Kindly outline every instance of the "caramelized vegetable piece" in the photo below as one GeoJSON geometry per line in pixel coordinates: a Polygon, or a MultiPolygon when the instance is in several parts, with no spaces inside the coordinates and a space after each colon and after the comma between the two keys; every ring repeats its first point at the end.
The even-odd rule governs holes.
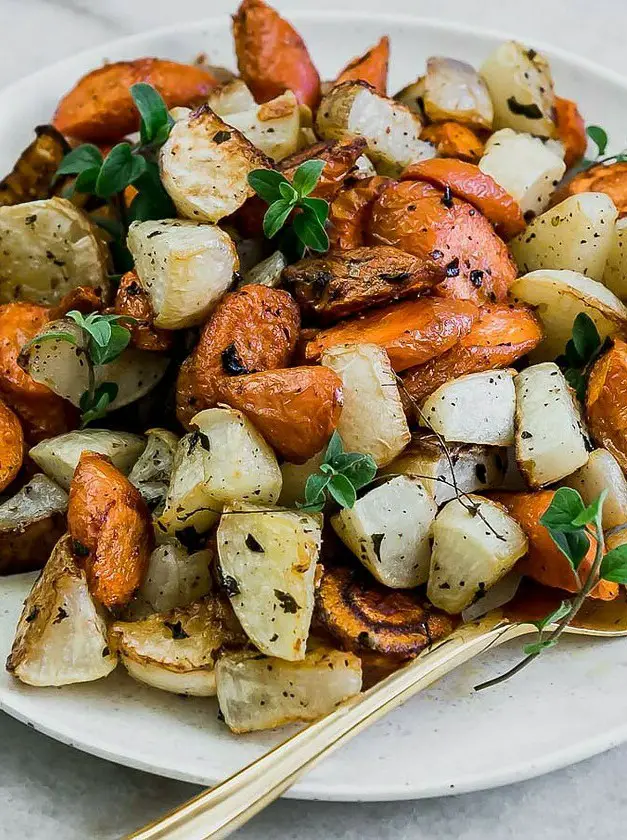
{"type": "Polygon", "coordinates": [[[79,286],[69,291],[58,303],[58,304],[50,308],[48,315],[49,320],[52,321],[65,317],[69,311],[76,310],[85,315],[94,312],[100,311],[103,307],[102,294],[101,290],[90,286],[79,286]]]}
{"type": "Polygon", "coordinates": [[[585,154],[587,146],[587,139],[585,122],[575,102],[561,97],[556,97],[554,106],[555,110],[555,118],[558,137],[565,149],[565,163],[568,169],[578,163],[585,154]]]}
{"type": "Polygon", "coordinates": [[[423,298],[393,304],[383,309],[373,311],[319,332],[306,348],[305,354],[307,361],[314,362],[330,347],[339,344],[373,343],[385,349],[394,370],[399,372],[415,365],[422,364],[448,350],[470,331],[479,314],[478,308],[469,301],[423,298]]]}
{"type": "Polygon", "coordinates": [[[128,603],[142,582],[154,543],[154,535],[149,511],[138,490],[115,468],[107,457],[88,451],[82,453],[70,487],[68,514],[68,529],[74,541],[80,544],[87,553],[84,558],[90,592],[95,599],[108,608],[120,607],[128,603]]]}
{"type": "Polygon", "coordinates": [[[334,372],[322,366],[273,370],[242,376],[224,377],[219,380],[218,391],[220,401],[242,411],[257,428],[269,444],[285,459],[294,463],[302,463],[323,449],[337,425],[342,405],[342,381],[334,372]]]}
{"type": "Polygon", "coordinates": [[[627,472],[627,342],[617,338],[612,348],[606,351],[594,364],[589,374],[585,406],[588,426],[590,433],[599,446],[605,447],[616,459],[623,470],[627,472]]]}
{"type": "Polygon", "coordinates": [[[300,315],[298,307],[288,292],[259,285],[247,285],[241,289],[225,296],[203,328],[198,345],[192,355],[181,368],[177,388],[177,405],[179,419],[185,426],[197,411],[215,406],[219,399],[217,383],[221,378],[286,367],[294,350],[300,325],[300,315]]]}
{"type": "Polygon", "coordinates": [[[36,138],[21,154],[11,172],[0,183],[0,205],[11,205],[43,199],[49,197],[53,178],[59,165],[70,148],[64,138],[53,126],[43,125],[35,128],[36,138]]]}
{"type": "Polygon", "coordinates": [[[24,345],[34,337],[48,320],[48,310],[40,305],[23,302],[0,305],[0,395],[22,420],[27,440],[32,443],[70,431],[78,426],[78,412],[71,404],[54,393],[45,385],[35,382],[18,364],[17,359],[24,345]]]}
{"type": "Polygon", "coordinates": [[[303,40],[290,23],[281,17],[278,12],[261,0],[243,0],[233,18],[233,33],[240,75],[249,87],[258,102],[265,102],[281,94],[287,89],[292,90],[300,103],[315,108],[320,98],[320,79],[303,40]]]}
{"type": "Polygon", "coordinates": [[[65,135],[87,142],[100,143],[112,143],[139,128],[139,115],[131,96],[130,89],[132,85],[142,82],[150,84],[158,90],[169,109],[176,106],[196,107],[206,100],[210,91],[217,83],[212,73],[205,68],[156,58],[141,58],[131,61],[124,61],[108,64],[87,74],[63,97],[58,106],[53,121],[56,128],[65,135]]]}
{"type": "Polygon", "coordinates": [[[415,656],[432,643],[443,638],[453,630],[453,623],[450,617],[438,611],[416,592],[391,590],[369,579],[361,572],[345,567],[325,568],[316,595],[316,617],[323,627],[349,649],[356,651],[370,651],[408,658],[415,656]]]}
{"type": "MultiPolygon", "coordinates": [[[[527,536],[529,543],[527,555],[519,563],[518,568],[522,573],[547,586],[562,589],[568,592],[576,592],[581,588],[575,572],[567,559],[552,540],[547,529],[540,523],[540,519],[551,503],[555,492],[551,489],[532,492],[499,492],[489,494],[491,499],[505,506],[509,513],[519,524],[527,536]]],[[[593,589],[590,596],[604,600],[611,600],[617,596],[619,589],[618,584],[602,580],[593,589]]],[[[580,581],[584,580],[593,561],[596,547],[595,542],[591,538],[591,546],[579,569],[580,581]]]]}
{"type": "Polygon", "coordinates": [[[508,239],[520,233],[526,225],[520,206],[492,177],[482,172],[475,164],[457,160],[446,160],[438,157],[413,164],[402,173],[402,180],[411,180],[426,181],[444,190],[448,189],[453,195],[468,202],[478,209],[486,218],[490,220],[499,234],[508,239]]]}
{"type": "Polygon", "coordinates": [[[383,36],[378,43],[361,56],[355,58],[340,72],[335,81],[336,85],[344,82],[358,80],[366,82],[372,86],[379,94],[385,96],[387,92],[387,82],[390,46],[388,36],[383,36]]]}
{"type": "Polygon", "coordinates": [[[611,164],[598,164],[582,171],[554,194],[551,202],[552,206],[559,203],[569,196],[584,192],[603,192],[611,198],[619,212],[619,217],[627,216],[627,162],[616,162],[611,164]]]}
{"type": "Polygon", "coordinates": [[[469,299],[476,303],[503,301],[509,288],[516,278],[517,270],[505,244],[497,235],[486,218],[469,203],[453,197],[447,197],[444,192],[422,181],[392,182],[384,188],[373,204],[367,239],[375,244],[392,245],[423,260],[424,270],[436,265],[447,279],[437,287],[437,293],[443,296],[469,299]]]}
{"type": "Polygon", "coordinates": [[[375,176],[358,181],[355,185],[340,191],[331,203],[329,213],[329,236],[331,249],[349,250],[364,246],[364,233],[368,226],[370,213],[374,201],[386,184],[390,183],[390,179],[382,176],[375,176]]]}
{"type": "Polygon", "coordinates": [[[380,246],[360,248],[328,254],[324,256],[306,258],[284,270],[284,282],[290,283],[294,294],[304,311],[317,315],[323,321],[332,321],[362,309],[420,293],[428,290],[443,277],[443,272],[433,261],[426,258],[415,257],[396,248],[380,246]]]}
{"type": "Polygon", "coordinates": [[[542,331],[539,321],[528,307],[510,304],[495,304],[483,306],[479,318],[465,337],[450,350],[411,370],[406,371],[403,377],[403,383],[411,398],[420,405],[430,394],[447,381],[467,374],[512,366],[515,361],[529,352],[542,341],[542,331]]]}
{"type": "Polygon", "coordinates": [[[173,340],[171,331],[155,328],[153,324],[154,314],[149,294],[140,284],[136,273],[133,269],[122,276],[116,295],[113,308],[114,314],[128,316],[135,322],[123,322],[131,332],[131,344],[139,349],[158,352],[168,351],[172,346],[173,340]]]}
{"type": "Polygon", "coordinates": [[[470,127],[451,121],[427,125],[422,131],[420,139],[432,143],[435,147],[439,156],[443,158],[455,158],[477,164],[483,153],[485,144],[470,127]]]}
{"type": "Polygon", "coordinates": [[[0,400],[0,491],[5,490],[11,483],[17,475],[22,465],[24,454],[24,437],[20,421],[14,412],[0,400]]]}

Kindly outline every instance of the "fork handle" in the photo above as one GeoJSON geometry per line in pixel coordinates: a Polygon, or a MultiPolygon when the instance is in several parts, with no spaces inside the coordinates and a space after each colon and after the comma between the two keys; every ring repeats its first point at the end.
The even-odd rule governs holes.
{"type": "Polygon", "coordinates": [[[465,662],[489,648],[529,632],[530,625],[512,624],[497,617],[489,616],[471,625],[465,625],[410,663],[364,693],[348,700],[331,713],[308,726],[223,782],[193,798],[165,816],[128,836],[127,840],[215,840],[227,837],[282,794],[302,775],[324,757],[407,699],[465,662]]]}

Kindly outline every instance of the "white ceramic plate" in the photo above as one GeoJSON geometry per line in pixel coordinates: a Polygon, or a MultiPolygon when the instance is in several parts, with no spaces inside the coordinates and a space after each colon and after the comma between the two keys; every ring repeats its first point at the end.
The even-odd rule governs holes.
{"type": "MultiPolygon", "coordinates": [[[[537,775],[585,758],[626,740],[625,689],[627,674],[627,639],[596,643],[568,639],[516,679],[476,695],[471,686],[513,664],[520,655],[520,643],[496,651],[454,673],[363,734],[316,768],[289,792],[292,797],[344,800],[387,800],[436,796],[493,787],[537,775]]],[[[104,681],[59,689],[31,689],[0,671],[0,707],[46,734],[101,757],[167,776],[208,785],[222,779],[284,738],[284,732],[235,738],[217,720],[216,702],[177,697],[140,686],[119,669],[104,681]]],[[[84,73],[104,60],[153,55],[185,60],[205,51],[213,63],[235,66],[227,17],[149,33],[92,50],[39,73],[0,93],[0,172],[7,169],[32,135],[32,127],[49,119],[60,96],[84,73]]],[[[304,36],[323,77],[330,79],[345,62],[388,32],[392,42],[391,89],[396,90],[419,75],[429,54],[448,55],[478,63],[507,36],[408,17],[325,12],[291,15],[304,36]]],[[[627,83],[620,77],[560,51],[534,44],[550,53],[558,92],[577,100],[589,122],[603,124],[618,148],[627,134],[627,83]]],[[[0,579],[0,662],[7,655],[22,602],[34,577],[30,575],[0,579]]]]}

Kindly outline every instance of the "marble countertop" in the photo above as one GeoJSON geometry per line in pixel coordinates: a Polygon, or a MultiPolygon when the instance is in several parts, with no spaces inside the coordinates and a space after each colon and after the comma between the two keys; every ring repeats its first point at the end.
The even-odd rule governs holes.
{"type": "MultiPolygon", "coordinates": [[[[627,749],[626,745],[565,770],[521,784],[482,793],[416,802],[353,804],[280,801],[251,822],[238,836],[258,840],[277,837],[304,840],[387,840],[528,840],[582,840],[619,834],[627,820],[627,749]]],[[[60,836],[67,840],[115,840],[196,793],[198,788],[114,765],[65,747],[0,713],[0,840],[46,840],[60,836]]],[[[0,59],[0,86],[85,48],[146,29],[232,11],[236,0],[105,0],[0,0],[0,24],[4,36],[0,59]]],[[[515,33],[522,40],[542,40],[581,54],[616,70],[623,71],[627,3],[611,0],[525,0],[488,0],[471,4],[464,0],[388,0],[384,8],[454,20],[515,33]]],[[[315,0],[315,8],[351,7],[357,0],[315,0]]],[[[278,8],[312,7],[310,0],[278,0],[278,8]]],[[[374,10],[382,8],[376,0],[360,0],[359,7],[374,10]]]]}

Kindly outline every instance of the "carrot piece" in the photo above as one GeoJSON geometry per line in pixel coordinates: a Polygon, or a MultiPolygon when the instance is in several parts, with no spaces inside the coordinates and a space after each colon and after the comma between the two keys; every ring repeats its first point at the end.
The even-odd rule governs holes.
{"type": "Polygon", "coordinates": [[[338,85],[348,81],[363,81],[368,83],[380,94],[385,96],[387,92],[388,70],[390,46],[388,36],[383,36],[379,42],[362,55],[355,58],[344,67],[337,77],[334,84],[338,85]]]}
{"type": "Polygon", "coordinates": [[[509,240],[527,227],[519,203],[490,176],[484,173],[473,163],[453,159],[433,158],[412,164],[402,173],[401,180],[411,180],[426,181],[442,189],[448,189],[455,196],[471,204],[490,220],[499,234],[509,240]]]}
{"type": "Polygon", "coordinates": [[[49,320],[53,321],[64,317],[69,311],[76,310],[85,315],[95,311],[101,311],[103,304],[101,291],[90,286],[80,286],[71,290],[60,300],[58,304],[50,309],[48,314],[49,320]]]}
{"type": "MultiPolygon", "coordinates": [[[[529,541],[528,554],[518,563],[518,568],[522,573],[547,586],[574,592],[580,589],[579,581],[569,562],[552,540],[547,529],[540,523],[540,519],[551,503],[555,493],[552,489],[532,492],[502,492],[490,493],[490,498],[504,505],[525,532],[529,541]]],[[[608,581],[600,580],[589,595],[600,600],[613,600],[619,592],[619,585],[608,581]]],[[[580,579],[584,581],[594,559],[597,544],[592,539],[590,548],[579,568],[580,579]]]]}
{"type": "Polygon", "coordinates": [[[356,343],[375,343],[387,351],[393,370],[400,372],[412,366],[422,364],[448,350],[470,331],[479,314],[478,308],[469,301],[431,298],[401,302],[340,323],[319,333],[307,345],[305,355],[308,362],[318,361],[325,350],[337,344],[356,343]]]}
{"type": "Polygon", "coordinates": [[[627,471],[627,343],[622,339],[616,338],[612,347],[603,354],[594,364],[589,374],[586,398],[586,414],[589,430],[596,442],[610,451],[617,460],[623,470],[627,471]]]}
{"type": "Polygon", "coordinates": [[[219,400],[245,413],[272,447],[289,462],[303,463],[321,450],[326,444],[337,425],[342,405],[342,383],[339,377],[328,368],[320,366],[310,367],[298,367],[267,371],[248,375],[221,378],[218,383],[219,400]]]}
{"type": "Polygon", "coordinates": [[[315,109],[320,99],[320,79],[303,40],[291,24],[280,16],[277,11],[261,0],[243,0],[233,18],[233,35],[240,74],[259,102],[265,102],[281,94],[287,89],[291,89],[300,103],[315,109]]]}
{"type": "Polygon", "coordinates": [[[143,579],[154,542],[154,535],[149,511],[139,492],[113,465],[107,457],[91,452],[83,452],[76,469],[70,486],[68,510],[68,530],[73,539],[88,552],[84,559],[90,592],[96,600],[108,608],[120,607],[128,603],[143,579]]]}
{"type": "Polygon", "coordinates": [[[5,403],[0,400],[0,491],[5,490],[16,477],[22,465],[25,452],[23,429],[17,416],[5,403]]]}
{"type": "Polygon", "coordinates": [[[131,343],[139,349],[158,352],[168,351],[173,345],[173,332],[153,327],[154,312],[149,295],[140,283],[136,271],[132,270],[122,276],[116,295],[113,308],[114,314],[132,317],[134,322],[122,322],[131,331],[131,343]]]}
{"type": "Polygon", "coordinates": [[[131,85],[142,82],[150,84],[158,90],[169,108],[180,106],[196,107],[206,101],[209,92],[218,82],[206,68],[155,58],[141,58],[131,61],[124,61],[108,64],[87,74],[60,101],[53,120],[54,126],[65,135],[87,142],[99,144],[114,143],[126,135],[137,130],[139,126],[139,116],[130,92],[131,85]]]}
{"type": "Polygon", "coordinates": [[[587,139],[585,122],[574,101],[556,96],[554,105],[555,109],[555,118],[558,136],[565,148],[565,161],[567,168],[572,167],[582,159],[586,152],[587,146],[587,139]]]}
{"type": "Polygon", "coordinates": [[[497,235],[488,220],[469,203],[454,197],[449,197],[442,191],[423,181],[392,182],[383,188],[373,204],[366,239],[373,244],[393,245],[424,260],[425,264],[437,265],[447,278],[435,288],[436,294],[472,300],[476,303],[503,301],[517,274],[517,269],[505,244],[497,235]]]}
{"type": "Polygon", "coordinates": [[[331,203],[329,211],[329,236],[331,248],[335,249],[348,250],[358,248],[364,245],[364,233],[367,228],[371,209],[375,199],[379,194],[385,185],[391,182],[389,178],[381,176],[374,176],[359,181],[351,187],[341,190],[331,203]]]}
{"type": "Polygon", "coordinates": [[[435,123],[424,127],[419,138],[433,144],[439,156],[445,158],[455,158],[477,164],[483,154],[484,144],[478,135],[468,126],[452,121],[448,121],[440,123],[435,123]]]}
{"type": "Polygon", "coordinates": [[[598,164],[579,173],[555,193],[551,202],[553,206],[570,196],[585,192],[600,192],[609,196],[616,206],[621,218],[627,215],[627,162],[618,162],[610,164],[598,164]]]}
{"type": "Polygon", "coordinates": [[[523,306],[510,304],[496,304],[483,306],[479,318],[468,333],[450,350],[419,366],[405,372],[403,379],[405,388],[413,400],[419,405],[441,385],[450,380],[466,374],[510,366],[515,361],[529,352],[542,340],[542,330],[538,319],[531,310],[523,306]]]}
{"type": "Polygon", "coordinates": [[[34,337],[49,319],[48,309],[40,305],[24,302],[15,302],[0,306],[0,395],[22,420],[27,440],[32,443],[64,433],[78,426],[79,416],[77,409],[68,402],[54,393],[46,386],[33,380],[18,364],[18,358],[24,345],[34,337]]]}

